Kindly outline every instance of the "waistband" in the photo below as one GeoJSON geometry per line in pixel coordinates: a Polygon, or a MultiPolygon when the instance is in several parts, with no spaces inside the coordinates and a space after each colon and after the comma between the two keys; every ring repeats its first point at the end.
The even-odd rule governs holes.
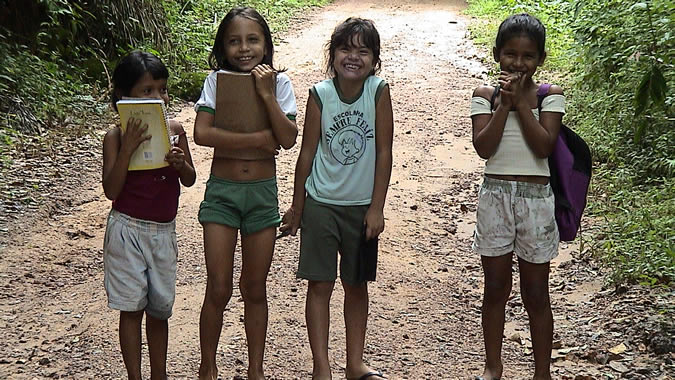
{"type": "Polygon", "coordinates": [[[109,217],[122,224],[128,227],[144,232],[160,232],[175,231],[175,220],[164,223],[134,218],[114,209],[110,211],[109,217]]]}
{"type": "Polygon", "coordinates": [[[228,185],[249,186],[256,186],[261,185],[276,184],[276,177],[264,179],[249,181],[236,181],[230,180],[220,177],[211,174],[209,178],[208,182],[216,182],[222,184],[228,185]]]}
{"type": "Polygon", "coordinates": [[[552,196],[553,192],[550,184],[540,184],[518,181],[510,181],[492,178],[485,175],[482,187],[489,190],[498,191],[528,198],[546,198],[552,196]]]}

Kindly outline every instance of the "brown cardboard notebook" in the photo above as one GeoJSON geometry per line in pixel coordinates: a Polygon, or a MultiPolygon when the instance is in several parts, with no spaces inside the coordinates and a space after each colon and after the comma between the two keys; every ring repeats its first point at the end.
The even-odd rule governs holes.
{"type": "MultiPolygon", "coordinates": [[[[221,71],[217,73],[217,85],[215,119],[215,126],[231,131],[245,133],[271,128],[267,111],[262,99],[256,92],[254,77],[249,73],[244,73],[221,71]]],[[[229,150],[215,149],[215,157],[222,157],[253,160],[272,158],[275,155],[256,149],[243,149],[229,150]]]]}

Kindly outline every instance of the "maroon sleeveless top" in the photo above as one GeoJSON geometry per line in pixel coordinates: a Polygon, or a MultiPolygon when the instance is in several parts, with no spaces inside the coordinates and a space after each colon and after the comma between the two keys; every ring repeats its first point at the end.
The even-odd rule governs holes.
{"type": "Polygon", "coordinates": [[[171,165],[158,169],[134,171],[128,171],[124,186],[120,194],[113,202],[112,208],[134,218],[158,222],[169,222],[173,220],[177,213],[180,186],[178,173],[171,165]]]}

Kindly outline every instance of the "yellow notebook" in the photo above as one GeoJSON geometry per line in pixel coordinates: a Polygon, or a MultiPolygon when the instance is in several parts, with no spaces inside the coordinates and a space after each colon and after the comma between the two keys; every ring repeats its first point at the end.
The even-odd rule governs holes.
{"type": "Polygon", "coordinates": [[[152,136],[150,140],[147,140],[140,144],[131,157],[128,170],[146,170],[164,167],[169,165],[165,160],[165,155],[170,151],[170,134],[167,114],[164,102],[160,99],[148,99],[132,98],[130,99],[123,99],[117,102],[118,113],[120,117],[122,133],[126,132],[128,121],[130,117],[143,120],[141,125],[148,124],[148,129],[145,133],[152,136]]]}

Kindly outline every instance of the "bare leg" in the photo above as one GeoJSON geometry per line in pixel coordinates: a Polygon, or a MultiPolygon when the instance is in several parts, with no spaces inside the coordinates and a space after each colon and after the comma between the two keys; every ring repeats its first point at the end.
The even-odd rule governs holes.
{"type": "Polygon", "coordinates": [[[331,281],[309,281],[306,303],[306,309],[305,313],[310,345],[313,357],[313,368],[312,379],[317,380],[330,380],[332,377],[328,354],[328,344],[330,315],[329,311],[330,301],[335,282],[331,281]]]}
{"type": "MultiPolygon", "coordinates": [[[[344,317],[346,329],[346,345],[347,353],[346,370],[345,369],[347,379],[358,378],[364,374],[373,371],[363,362],[363,356],[367,323],[369,302],[367,282],[357,285],[351,285],[342,280],[342,284],[345,292],[344,309],[344,317]]],[[[373,380],[377,376],[371,376],[373,380]]]]}
{"type": "Polygon", "coordinates": [[[484,292],[482,308],[482,323],[486,356],[485,368],[483,376],[486,380],[497,379],[501,377],[503,369],[501,358],[501,352],[505,318],[505,306],[512,289],[512,253],[497,257],[480,256],[484,272],[484,292]]]}
{"type": "Polygon", "coordinates": [[[141,324],[144,312],[142,310],[135,312],[120,311],[119,333],[120,345],[122,354],[129,380],[141,380],[141,324]]]}
{"type": "Polygon", "coordinates": [[[155,318],[146,313],[146,334],[148,342],[151,372],[151,380],[167,380],[166,369],[168,334],[168,321],[155,318]]]}
{"type": "Polygon", "coordinates": [[[551,380],[550,370],[553,332],[553,318],[550,304],[548,280],[550,263],[535,264],[519,259],[519,264],[521,280],[521,293],[524,305],[528,313],[535,365],[535,374],[533,379],[538,380],[551,380]]]}
{"type": "Polygon", "coordinates": [[[237,229],[212,223],[204,224],[204,243],[207,272],[207,284],[205,296],[200,316],[200,334],[201,362],[198,376],[202,380],[216,380],[218,372],[216,362],[216,351],[222,327],[223,312],[232,295],[233,257],[237,239],[237,229]]]}
{"type": "Polygon", "coordinates": [[[268,308],[266,290],[266,282],[274,250],[276,228],[272,227],[254,233],[242,238],[242,272],[239,285],[244,303],[244,320],[248,346],[249,365],[248,370],[248,379],[255,380],[264,379],[263,363],[268,317],[268,308]]]}

